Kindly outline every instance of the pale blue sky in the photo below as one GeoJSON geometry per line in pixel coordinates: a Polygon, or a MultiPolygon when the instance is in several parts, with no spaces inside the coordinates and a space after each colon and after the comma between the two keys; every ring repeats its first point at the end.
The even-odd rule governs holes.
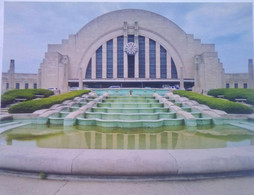
{"type": "Polygon", "coordinates": [[[61,40],[68,38],[68,35],[77,33],[83,26],[96,17],[111,11],[120,9],[133,8],[142,9],[154,12],[166,17],[175,23],[187,33],[192,34],[203,43],[210,43],[215,44],[215,48],[223,65],[225,72],[230,73],[247,72],[248,68],[248,59],[253,57],[253,32],[252,3],[154,3],[145,3],[141,2],[127,3],[120,2],[114,3],[106,3],[100,2],[94,3],[84,2],[70,3],[62,2],[55,3],[49,2],[5,2],[4,6],[4,25],[3,64],[2,71],[5,72],[9,69],[9,63],[10,59],[15,59],[16,65],[16,72],[36,73],[47,49],[47,44],[61,43],[61,40]]]}

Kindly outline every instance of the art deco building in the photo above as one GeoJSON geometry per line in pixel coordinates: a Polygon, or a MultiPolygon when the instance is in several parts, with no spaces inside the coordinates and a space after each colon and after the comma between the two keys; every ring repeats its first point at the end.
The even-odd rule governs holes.
{"type": "Polygon", "coordinates": [[[206,90],[223,87],[223,79],[224,71],[221,63],[219,60],[213,44],[202,44],[199,39],[194,39],[193,35],[187,34],[173,22],[162,16],[148,11],[131,9],[109,12],[108,13],[96,18],[82,28],[77,34],[69,36],[69,39],[62,41],[62,44],[53,44],[48,45],[48,50],[40,67],[39,75],[41,88],[57,87],[66,92],[69,86],[82,88],[85,87],[107,87],[113,85],[118,85],[124,87],[160,87],[167,85],[180,85],[181,88],[194,86],[196,91],[206,90]]]}
{"type": "Polygon", "coordinates": [[[81,89],[86,87],[93,88],[106,88],[113,85],[124,87],[161,87],[178,85],[181,89],[192,87],[195,92],[206,92],[210,89],[228,87],[253,88],[253,67],[252,60],[249,61],[249,73],[241,74],[225,74],[222,64],[218,57],[214,44],[203,44],[191,34],[187,34],[178,26],[168,19],[160,15],[148,11],[132,9],[127,9],[111,12],[103,15],[96,18],[84,26],[80,31],[73,35],[69,35],[68,39],[64,39],[61,44],[49,44],[48,49],[42,62],[38,74],[38,87],[43,88],[58,88],[62,92],[67,92],[72,88],[81,89]]]}

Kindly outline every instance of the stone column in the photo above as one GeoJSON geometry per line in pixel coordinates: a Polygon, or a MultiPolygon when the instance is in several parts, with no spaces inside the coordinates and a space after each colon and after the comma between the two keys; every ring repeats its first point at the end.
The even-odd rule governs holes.
{"type": "Polygon", "coordinates": [[[37,87],[38,89],[41,88],[41,68],[38,69],[37,83],[37,87]]]}
{"type": "Polygon", "coordinates": [[[135,27],[134,42],[137,48],[137,53],[135,55],[135,73],[134,77],[137,78],[139,78],[139,65],[138,52],[139,48],[138,47],[138,22],[135,22],[135,26],[134,29],[135,27]]]}
{"type": "Polygon", "coordinates": [[[9,82],[9,89],[15,89],[15,61],[16,60],[12,59],[10,61],[10,68],[8,72],[9,80],[8,78],[9,82]]]}
{"type": "Polygon", "coordinates": [[[79,71],[79,88],[80,90],[83,89],[83,70],[80,66],[79,71]]]}
{"type": "Polygon", "coordinates": [[[253,64],[253,60],[251,59],[249,59],[248,64],[248,74],[249,76],[248,81],[249,79],[248,86],[249,84],[248,88],[253,89],[254,89],[254,79],[253,64]]]}
{"type": "Polygon", "coordinates": [[[171,57],[167,51],[167,77],[168,79],[171,78],[171,57]]]}
{"type": "Polygon", "coordinates": [[[124,78],[128,78],[128,57],[126,52],[125,51],[125,47],[128,41],[127,38],[128,40],[128,29],[127,22],[124,22],[124,43],[123,47],[124,53],[124,78]]]}
{"type": "Polygon", "coordinates": [[[184,90],[184,72],[183,74],[184,70],[183,72],[183,67],[180,67],[180,89],[183,90],[184,90]]]}
{"type": "MultiPolygon", "coordinates": [[[[61,83],[58,84],[61,85],[60,89],[58,90],[61,90],[61,93],[66,93],[68,90],[68,76],[69,72],[68,74],[69,64],[69,59],[67,55],[63,55],[61,61],[63,74],[62,77],[63,77],[61,83]]],[[[81,76],[81,79],[83,79],[83,73],[81,76]]]]}
{"type": "Polygon", "coordinates": [[[201,72],[200,73],[201,69],[201,56],[199,55],[194,57],[195,73],[194,86],[193,90],[196,92],[200,92],[201,84],[200,80],[201,72]]]}

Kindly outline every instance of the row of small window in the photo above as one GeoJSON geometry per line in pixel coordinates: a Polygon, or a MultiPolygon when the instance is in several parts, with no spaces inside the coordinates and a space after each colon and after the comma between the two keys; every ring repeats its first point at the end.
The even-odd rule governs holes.
{"type": "MultiPolygon", "coordinates": [[[[15,87],[16,89],[20,89],[20,83],[16,83],[15,87]]],[[[29,89],[29,83],[25,83],[25,85],[24,89],[29,89]]],[[[37,83],[34,83],[33,86],[34,89],[37,89],[37,83]]],[[[6,83],[6,89],[8,90],[10,86],[9,87],[9,83],[6,83]]]]}
{"type": "MultiPolygon", "coordinates": [[[[247,83],[243,83],[243,88],[247,88],[248,86],[248,84],[247,83]]],[[[239,88],[238,83],[234,83],[234,88],[238,88],[238,86],[239,88]]],[[[228,83],[226,83],[226,88],[230,88],[230,84],[228,83]]]]}

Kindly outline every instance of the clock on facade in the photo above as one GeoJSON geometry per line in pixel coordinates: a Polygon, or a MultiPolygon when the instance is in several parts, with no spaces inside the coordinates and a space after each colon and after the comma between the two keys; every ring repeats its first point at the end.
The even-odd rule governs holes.
{"type": "Polygon", "coordinates": [[[134,42],[129,42],[126,44],[125,51],[128,55],[135,55],[136,51],[137,53],[137,48],[134,42]]]}

